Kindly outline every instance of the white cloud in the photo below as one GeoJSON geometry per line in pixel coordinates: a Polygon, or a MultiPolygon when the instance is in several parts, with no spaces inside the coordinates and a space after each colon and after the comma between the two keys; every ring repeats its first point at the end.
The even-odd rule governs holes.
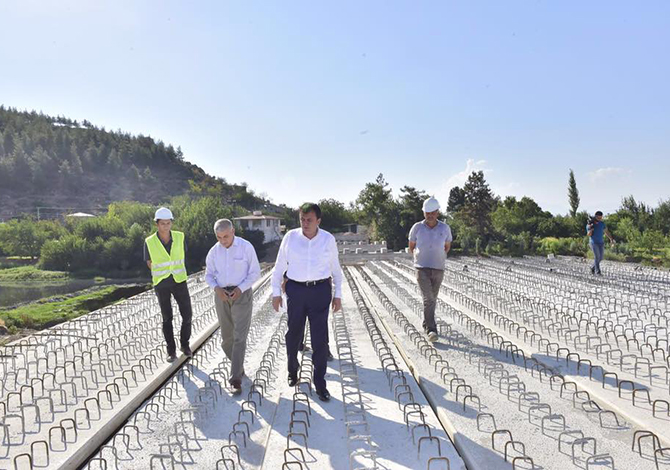
{"type": "Polygon", "coordinates": [[[448,193],[450,189],[456,186],[462,186],[467,180],[471,173],[478,171],[482,171],[486,174],[490,173],[494,170],[484,168],[488,161],[484,160],[467,159],[465,169],[449,177],[442,186],[442,190],[448,193]]]}
{"type": "Polygon", "coordinates": [[[631,174],[632,170],[619,167],[606,167],[604,168],[600,168],[588,173],[588,178],[593,182],[599,181],[611,177],[622,176],[631,174]]]}
{"type": "Polygon", "coordinates": [[[492,169],[486,167],[488,161],[481,159],[483,160],[468,159],[465,165],[465,169],[454,174],[447,179],[435,192],[435,196],[438,200],[445,211],[450,191],[453,187],[459,186],[461,187],[464,185],[471,173],[478,171],[482,171],[486,174],[493,173],[492,169]]]}

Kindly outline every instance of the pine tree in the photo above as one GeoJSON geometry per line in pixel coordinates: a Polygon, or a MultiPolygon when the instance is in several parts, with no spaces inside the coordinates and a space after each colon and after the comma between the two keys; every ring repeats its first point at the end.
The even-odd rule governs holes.
{"type": "Polygon", "coordinates": [[[32,168],[31,170],[29,159],[21,145],[16,146],[13,154],[12,163],[13,163],[12,174],[13,180],[12,185],[19,188],[25,181],[29,181],[32,177],[32,168]]]}
{"type": "Polygon", "coordinates": [[[496,199],[485,180],[483,171],[478,171],[471,174],[463,187],[464,195],[464,204],[462,208],[462,212],[464,219],[469,226],[477,230],[478,236],[488,240],[492,232],[491,213],[494,209],[496,204],[496,199]]]}
{"type": "Polygon", "coordinates": [[[574,173],[572,169],[570,169],[568,190],[570,209],[570,213],[571,217],[575,218],[580,202],[579,191],[578,191],[575,178],[574,173]]]}
{"type": "Polygon", "coordinates": [[[461,209],[465,202],[465,191],[461,188],[455,185],[450,191],[447,206],[447,211],[451,214],[455,213],[461,209]]]}

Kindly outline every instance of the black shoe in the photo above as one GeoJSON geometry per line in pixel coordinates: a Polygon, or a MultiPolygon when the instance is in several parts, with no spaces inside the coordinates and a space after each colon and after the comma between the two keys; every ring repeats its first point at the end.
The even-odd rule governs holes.
{"type": "Polygon", "coordinates": [[[240,379],[230,379],[229,383],[233,389],[233,393],[232,394],[236,396],[242,394],[241,381],[240,379]]]}
{"type": "Polygon", "coordinates": [[[327,361],[329,362],[334,360],[334,357],[330,351],[328,352],[327,361]]]}
{"type": "Polygon", "coordinates": [[[328,390],[326,389],[321,389],[323,390],[318,390],[316,391],[317,395],[321,401],[326,402],[328,402],[330,399],[330,394],[328,390]]]}
{"type": "Polygon", "coordinates": [[[169,353],[167,357],[167,362],[170,363],[174,362],[176,359],[176,354],[174,353],[169,353]]]}
{"type": "Polygon", "coordinates": [[[595,273],[595,267],[591,267],[591,274],[594,275],[595,275],[596,271],[595,273]]]}
{"type": "Polygon", "coordinates": [[[189,358],[193,356],[193,354],[189,346],[184,346],[186,347],[181,347],[181,350],[185,356],[189,358]]]}
{"type": "Polygon", "coordinates": [[[298,381],[297,374],[290,374],[289,372],[288,379],[288,385],[292,387],[296,385],[298,381]]]}

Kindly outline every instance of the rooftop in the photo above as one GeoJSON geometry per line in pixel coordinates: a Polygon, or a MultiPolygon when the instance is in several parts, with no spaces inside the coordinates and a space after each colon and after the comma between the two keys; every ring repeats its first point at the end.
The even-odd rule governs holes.
{"type": "Polygon", "coordinates": [[[250,215],[239,217],[235,217],[234,220],[282,220],[278,217],[265,215],[263,215],[261,211],[255,211],[250,215]]]}

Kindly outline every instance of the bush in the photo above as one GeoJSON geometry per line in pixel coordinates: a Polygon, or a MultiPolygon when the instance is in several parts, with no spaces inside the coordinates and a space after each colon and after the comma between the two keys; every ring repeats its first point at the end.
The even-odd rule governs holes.
{"type": "Polygon", "coordinates": [[[45,221],[40,222],[27,218],[17,220],[12,220],[7,223],[0,225],[0,247],[7,255],[16,256],[24,256],[34,258],[38,257],[42,246],[47,239],[53,236],[52,232],[55,231],[56,227],[53,222],[45,221]]]}
{"type": "Polygon", "coordinates": [[[151,231],[154,227],[154,216],[156,207],[148,204],[144,204],[132,201],[122,201],[113,203],[109,205],[108,217],[117,219],[121,221],[125,227],[129,227],[138,224],[147,231],[151,231]]]}
{"type": "Polygon", "coordinates": [[[108,216],[106,217],[97,217],[73,222],[74,226],[74,234],[80,237],[90,241],[94,240],[99,237],[103,239],[108,239],[112,237],[120,237],[125,235],[124,224],[120,219],[108,216]]]}
{"type": "Polygon", "coordinates": [[[133,250],[132,241],[126,237],[113,237],[104,242],[101,255],[98,258],[97,266],[104,272],[107,271],[126,270],[133,265],[137,266],[137,257],[133,255],[133,250]]]}
{"type": "Polygon", "coordinates": [[[565,255],[584,256],[588,248],[588,243],[585,238],[566,238],[546,237],[541,239],[537,245],[537,253],[545,255],[551,253],[557,255],[565,255]]]}
{"type": "Polygon", "coordinates": [[[94,268],[98,253],[98,243],[89,241],[76,235],[67,235],[57,240],[48,240],[42,247],[39,266],[44,269],[67,271],[76,271],[94,268]]]}
{"type": "Polygon", "coordinates": [[[486,247],[485,252],[487,255],[494,256],[502,256],[505,254],[504,247],[503,243],[498,241],[491,241],[486,247]]]}

